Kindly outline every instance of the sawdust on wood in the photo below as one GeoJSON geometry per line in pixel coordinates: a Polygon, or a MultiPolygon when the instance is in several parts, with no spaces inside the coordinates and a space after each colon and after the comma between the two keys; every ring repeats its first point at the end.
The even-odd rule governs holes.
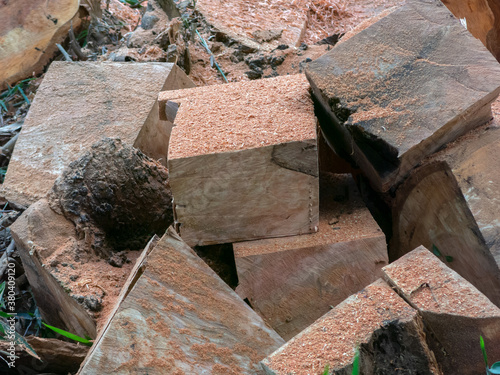
{"type": "Polygon", "coordinates": [[[427,249],[422,246],[421,247],[404,256],[394,263],[384,268],[384,272],[403,294],[418,308],[425,311],[431,311],[437,313],[479,318],[500,317],[499,309],[484,295],[468,282],[452,270],[427,249]]]}
{"type": "Polygon", "coordinates": [[[369,341],[371,334],[385,323],[396,320],[407,322],[415,318],[417,313],[383,282],[379,280],[349,298],[318,320],[311,326],[288,342],[285,347],[268,358],[268,366],[278,374],[320,374],[328,363],[331,369],[339,369],[353,362],[355,349],[360,343],[369,341]]]}
{"type": "Polygon", "coordinates": [[[246,82],[162,92],[159,101],[169,100],[180,103],[170,141],[169,150],[169,159],[181,158],[205,154],[218,153],[248,149],[296,141],[316,139],[316,120],[313,106],[309,91],[309,85],[304,75],[294,75],[246,82]]]}
{"type": "Polygon", "coordinates": [[[71,295],[76,296],[88,297],[93,296],[101,302],[103,308],[99,311],[91,312],[96,322],[98,332],[105,325],[109,315],[112,311],[122,288],[140,254],[140,251],[126,251],[126,257],[131,261],[126,263],[120,268],[113,267],[107,262],[94,254],[87,254],[87,258],[82,262],[75,261],[73,252],[64,251],[61,253],[56,252],[44,260],[46,266],[66,290],[70,291],[71,295]]]}

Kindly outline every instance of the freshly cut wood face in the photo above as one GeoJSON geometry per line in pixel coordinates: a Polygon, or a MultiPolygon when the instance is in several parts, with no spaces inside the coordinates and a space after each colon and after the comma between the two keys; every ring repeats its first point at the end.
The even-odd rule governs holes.
{"type": "Polygon", "coordinates": [[[496,100],[492,105],[494,120],[462,136],[425,160],[421,166],[412,171],[408,179],[398,188],[393,208],[393,235],[390,248],[390,258],[395,260],[420,244],[430,248],[435,244],[443,255],[453,257],[454,261],[447,264],[470,282],[496,304],[500,305],[500,223],[498,216],[500,209],[500,173],[497,168],[500,163],[500,101],[496,100]]]}
{"type": "Polygon", "coordinates": [[[8,200],[25,205],[33,203],[44,196],[65,167],[91,145],[105,137],[116,137],[129,144],[133,145],[154,159],[161,159],[165,165],[170,129],[168,122],[158,121],[157,96],[161,90],[183,88],[189,80],[174,64],[157,63],[132,64],[112,62],[99,63],[87,62],[53,62],[47,72],[33,102],[16,145],[2,191],[8,200]],[[174,76],[169,78],[172,71],[174,76]]]}
{"type": "Polygon", "coordinates": [[[175,124],[169,146],[169,160],[232,151],[244,150],[297,141],[316,140],[316,121],[309,91],[309,85],[304,75],[293,75],[252,81],[200,87],[190,89],[161,92],[159,96],[160,118],[166,119],[165,108],[168,101],[178,103],[179,107],[175,120],[175,124]]]}
{"type": "Polygon", "coordinates": [[[486,125],[480,127],[458,139],[430,158],[432,160],[443,160],[449,165],[486,244],[497,263],[500,267],[500,188],[500,100],[493,104],[494,120],[486,125]]]}
{"type": "Polygon", "coordinates": [[[308,65],[306,72],[314,93],[331,119],[331,125],[322,127],[326,137],[341,139],[339,147],[354,158],[376,189],[386,191],[398,184],[416,164],[448,142],[491,119],[490,105],[500,91],[500,66],[493,56],[479,41],[469,34],[440,1],[411,0],[379,21],[334,48],[328,53],[308,65]]]}
{"type": "Polygon", "coordinates": [[[261,362],[269,375],[308,374],[322,374],[327,364],[332,374],[351,374],[355,351],[359,347],[360,359],[364,374],[393,374],[398,372],[397,368],[404,368],[411,373],[430,374],[441,374],[433,356],[425,341],[422,322],[417,312],[400,297],[385,283],[379,279],[358,293],[348,298],[261,362]]]}
{"type": "Polygon", "coordinates": [[[484,362],[476,360],[477,354],[469,349],[477,345],[479,335],[486,338],[486,345],[496,358],[500,355],[500,309],[496,306],[483,294],[444,263],[437,256],[421,246],[382,269],[388,283],[414,307],[419,310],[429,330],[433,334],[427,336],[429,344],[442,368],[444,373],[449,374],[455,373],[458,368],[464,374],[479,374],[484,372],[484,362]]]}
{"type": "Polygon", "coordinates": [[[247,298],[254,309],[285,339],[290,339],[347,297],[363,288],[381,276],[381,268],[388,263],[387,249],[385,237],[361,199],[351,176],[327,174],[321,177],[319,231],[313,234],[241,242],[233,244],[239,283],[236,291],[243,298],[247,298]]]}
{"type": "Polygon", "coordinates": [[[142,373],[157,374],[263,374],[259,361],[283,344],[283,340],[226,284],[177,235],[171,227],[142,262],[136,277],[127,288],[128,292],[120,303],[104,331],[93,347],[80,371],[80,375],[103,374],[107,373],[122,374],[142,373]]]}
{"type": "Polygon", "coordinates": [[[465,19],[468,31],[477,38],[480,39],[496,58],[500,61],[500,3],[496,0],[441,0],[445,4],[456,17],[461,19],[465,19]]]}
{"type": "Polygon", "coordinates": [[[163,92],[159,96],[160,112],[164,114],[169,102],[179,105],[170,141],[168,163],[170,182],[174,199],[174,210],[180,234],[189,245],[204,245],[317,232],[319,187],[316,136],[316,119],[307,81],[302,74],[248,82],[204,87],[193,89],[163,92]]]}
{"type": "Polygon", "coordinates": [[[434,245],[439,251],[444,262],[447,255],[451,260],[447,265],[472,284],[498,306],[500,302],[500,271],[492,255],[489,251],[482,235],[450,167],[443,161],[432,163],[427,163],[413,171],[410,176],[400,187],[396,192],[393,208],[393,236],[391,240],[389,256],[390,260],[395,260],[406,254],[421,244],[430,250],[434,245]]]}

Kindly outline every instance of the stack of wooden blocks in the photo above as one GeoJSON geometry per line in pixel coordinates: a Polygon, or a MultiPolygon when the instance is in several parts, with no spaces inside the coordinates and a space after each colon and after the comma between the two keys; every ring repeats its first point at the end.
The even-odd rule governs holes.
{"type": "Polygon", "coordinates": [[[160,117],[173,120],[174,124],[169,145],[168,163],[170,183],[174,199],[174,213],[177,229],[183,240],[190,246],[233,243],[235,260],[239,281],[237,291],[285,340],[292,337],[351,294],[361,289],[379,277],[381,267],[387,264],[386,238],[362,202],[352,177],[347,174],[321,173],[318,167],[318,127],[308,81],[303,74],[255,81],[162,92],[159,97],[160,117]]]}

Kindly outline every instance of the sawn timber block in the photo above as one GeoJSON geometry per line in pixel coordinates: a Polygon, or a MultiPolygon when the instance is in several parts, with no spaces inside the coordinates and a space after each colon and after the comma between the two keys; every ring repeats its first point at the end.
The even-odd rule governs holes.
{"type": "Polygon", "coordinates": [[[498,168],[500,161],[500,100],[493,104],[494,120],[466,134],[423,161],[421,166],[413,170],[407,179],[396,191],[392,209],[393,223],[393,236],[390,243],[389,257],[392,262],[421,244],[430,249],[434,246],[438,248],[441,254],[454,259],[448,265],[487,296],[495,305],[500,306],[500,222],[498,215],[500,208],[500,172],[498,168]]]}
{"type": "Polygon", "coordinates": [[[328,374],[351,375],[356,348],[360,354],[360,374],[395,374],[401,371],[414,374],[440,374],[434,355],[429,349],[425,340],[423,323],[419,314],[390,288],[386,283],[379,279],[358,293],[348,298],[261,362],[268,375],[311,374],[322,374],[326,366],[330,367],[328,374]]]}
{"type": "Polygon", "coordinates": [[[173,228],[169,228],[163,237],[143,260],[135,279],[129,286],[126,294],[81,367],[79,374],[135,374],[139,373],[158,374],[259,374],[263,373],[258,362],[285,342],[228,286],[181,239],[175,232],[173,228]]]}
{"type": "Polygon", "coordinates": [[[160,116],[166,116],[170,109],[178,106],[170,139],[168,162],[170,183],[174,200],[174,214],[180,235],[190,246],[216,244],[317,232],[319,188],[316,130],[316,119],[307,81],[304,75],[294,75],[254,81],[163,92],[159,96],[160,116]]]}
{"type": "Polygon", "coordinates": [[[493,104],[494,117],[493,121],[472,131],[451,143],[445,148],[432,156],[430,160],[444,161],[449,165],[454,176],[488,248],[495,259],[496,263],[500,266],[500,219],[499,215],[500,209],[500,173],[500,99],[493,104]]]}
{"type": "Polygon", "coordinates": [[[384,277],[391,286],[421,314],[427,330],[427,337],[430,348],[435,353],[437,360],[445,374],[451,374],[459,372],[465,374],[483,374],[485,370],[485,365],[481,358],[478,348],[479,336],[484,337],[489,358],[500,358],[500,309],[470,283],[450,268],[436,256],[424,247],[420,246],[396,261],[383,268],[384,277]]]}
{"type": "Polygon", "coordinates": [[[329,52],[308,65],[306,72],[315,96],[330,119],[329,124],[322,124],[322,129],[329,141],[335,141],[337,148],[356,161],[376,190],[386,192],[398,185],[412,169],[428,156],[449,142],[491,119],[491,104],[500,93],[500,65],[487,49],[464,28],[439,0],[410,0],[406,4],[344,42],[337,45],[329,52]]]}
{"type": "Polygon", "coordinates": [[[154,159],[160,159],[166,165],[167,150],[171,126],[167,121],[158,120],[157,95],[162,90],[183,88],[187,85],[194,86],[187,77],[175,64],[163,63],[149,63],[133,64],[113,62],[53,62],[46,73],[27,116],[15,148],[1,192],[8,200],[24,205],[28,205],[44,197],[64,168],[82,152],[96,142],[106,137],[120,138],[124,142],[132,145],[154,159]]]}
{"type": "Polygon", "coordinates": [[[381,268],[388,263],[387,247],[385,236],[374,220],[360,197],[353,179],[350,175],[323,174],[320,180],[320,215],[318,232],[313,234],[241,242],[233,244],[235,259],[239,282],[236,292],[243,298],[247,298],[253,308],[286,340],[293,337],[346,298],[355,293],[382,276],[381,268]]]}

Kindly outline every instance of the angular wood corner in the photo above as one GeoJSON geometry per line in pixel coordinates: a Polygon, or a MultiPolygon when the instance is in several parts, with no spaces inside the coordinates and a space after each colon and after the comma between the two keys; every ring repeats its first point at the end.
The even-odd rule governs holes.
{"type": "Polygon", "coordinates": [[[389,260],[396,260],[421,244],[430,250],[435,245],[444,260],[448,257],[454,260],[447,264],[487,296],[495,305],[500,306],[500,271],[494,256],[498,257],[498,249],[497,200],[493,198],[498,194],[489,178],[498,179],[494,172],[488,178],[483,172],[492,170],[489,161],[498,153],[495,147],[494,129],[483,134],[484,147],[480,146],[481,142],[458,142],[434,156],[426,163],[413,171],[408,179],[397,189],[393,209],[393,235],[389,248],[389,260]],[[451,169],[447,160],[456,168],[451,169]],[[484,152],[489,153],[478,158],[484,152]]]}
{"type": "Polygon", "coordinates": [[[73,298],[69,294],[54,276],[47,264],[48,251],[55,251],[60,248],[74,246],[75,229],[73,224],[60,215],[51,210],[46,200],[40,200],[29,207],[10,228],[17,247],[34,296],[42,317],[47,323],[83,337],[88,336],[95,338],[97,334],[95,321],[79,303],[73,298]],[[49,222],[51,226],[49,230],[43,227],[43,222],[49,222]],[[38,241],[34,238],[41,239],[46,241],[38,241]],[[33,220],[38,221],[34,226],[33,220]]]}
{"type": "Polygon", "coordinates": [[[444,149],[432,156],[430,160],[444,161],[448,164],[454,177],[475,221],[487,247],[495,259],[497,264],[500,265],[500,221],[498,217],[500,210],[500,165],[500,110],[500,100],[493,103],[496,109],[493,121],[465,135],[449,145],[444,149]]]}
{"type": "Polygon", "coordinates": [[[140,371],[152,374],[181,373],[222,373],[255,374],[262,373],[258,362],[282,344],[283,340],[203,262],[178,236],[171,227],[142,263],[142,272],[119,306],[81,368],[79,374],[113,373],[118,374],[136,373],[140,371]]]}
{"type": "Polygon", "coordinates": [[[468,31],[482,42],[498,60],[500,63],[500,3],[495,0],[441,0],[445,4],[456,17],[465,21],[468,31]]]}
{"type": "Polygon", "coordinates": [[[354,181],[350,175],[324,174],[320,180],[320,202],[319,229],[317,233],[286,237],[241,242],[233,244],[239,283],[236,291],[243,298],[248,298],[251,305],[280,335],[287,340],[293,337],[346,298],[360,290],[381,276],[381,268],[388,263],[386,240],[384,235],[361,200],[354,181]]]}
{"type": "Polygon", "coordinates": [[[394,287],[403,298],[422,314],[427,334],[428,342],[445,374],[459,373],[468,374],[484,374],[484,363],[480,352],[479,339],[480,334],[485,338],[489,358],[500,358],[500,309],[470,283],[455,272],[428,250],[421,246],[394,262],[383,268],[385,278],[390,285],[394,287]]]}
{"type": "Polygon", "coordinates": [[[268,375],[307,374],[321,374],[327,365],[333,374],[351,374],[355,351],[359,347],[361,370],[361,374],[395,374],[400,369],[404,369],[410,373],[429,374],[441,374],[433,354],[426,345],[422,321],[417,311],[410,306],[401,298],[382,280],[377,280],[358,293],[351,296],[268,357],[261,362],[268,375]]]}
{"type": "Polygon", "coordinates": [[[176,107],[166,103],[176,103],[178,109],[174,114],[175,118],[169,148],[168,164],[170,183],[174,199],[174,210],[180,236],[191,246],[233,242],[316,232],[318,223],[318,202],[319,188],[316,134],[316,119],[307,81],[303,75],[294,75],[261,80],[162,92],[159,97],[160,112],[176,107]]]}
{"type": "Polygon", "coordinates": [[[330,117],[330,125],[321,126],[327,137],[338,139],[346,155],[352,156],[370,180],[374,188],[384,192],[394,187],[421,161],[442,146],[491,119],[491,103],[500,93],[500,65],[485,47],[464,29],[458,20],[438,1],[411,0],[401,7],[333,49],[328,53],[309,64],[306,73],[313,89],[314,94],[330,117]]]}
{"type": "Polygon", "coordinates": [[[167,122],[158,120],[157,95],[165,87],[172,70],[177,78],[168,81],[175,85],[167,88],[173,89],[186,87],[187,76],[182,81],[179,76],[186,75],[170,63],[154,63],[132,64],[112,62],[97,63],[89,62],[53,62],[47,72],[33,102],[16,145],[2,191],[8,200],[24,205],[28,205],[43,197],[51,187],[65,166],[75,159],[83,150],[105,137],[114,137],[140,148],[145,154],[166,164],[170,128],[167,122]]]}

